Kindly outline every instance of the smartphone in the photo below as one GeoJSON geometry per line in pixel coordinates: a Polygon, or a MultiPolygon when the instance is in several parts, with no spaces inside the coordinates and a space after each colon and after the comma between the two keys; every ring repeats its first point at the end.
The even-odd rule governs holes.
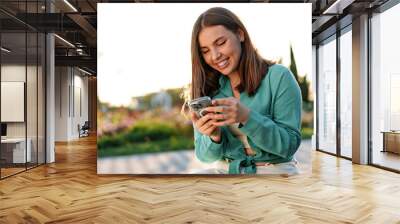
{"type": "Polygon", "coordinates": [[[208,112],[204,110],[206,107],[211,106],[212,102],[211,98],[207,96],[202,97],[198,98],[191,100],[188,104],[191,110],[195,112],[198,116],[198,117],[202,117],[208,113],[208,112]]]}

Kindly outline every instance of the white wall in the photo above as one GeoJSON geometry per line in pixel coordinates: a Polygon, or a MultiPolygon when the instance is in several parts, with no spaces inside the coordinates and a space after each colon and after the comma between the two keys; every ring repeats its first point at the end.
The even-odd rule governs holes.
{"type": "MultiPolygon", "coordinates": [[[[27,72],[30,85],[36,85],[36,81],[31,80],[30,75],[32,74],[36,74],[36,67],[30,66],[25,67],[25,65],[20,65],[15,64],[11,65],[1,65],[1,81],[6,82],[13,82],[17,81],[26,83],[25,77],[27,72]]],[[[25,130],[26,122],[7,122],[7,137],[25,137],[25,130]]],[[[27,88],[27,95],[29,99],[27,99],[27,103],[33,102],[32,97],[36,98],[36,89],[27,88]]],[[[37,114],[28,113],[27,116],[29,122],[34,120],[36,124],[36,115],[37,114]]],[[[36,130],[36,125],[34,127],[31,123],[28,127],[28,138],[30,132],[31,132],[29,128],[36,130]]],[[[36,104],[34,105],[27,105],[35,108],[36,108],[36,104]]],[[[6,110],[8,108],[2,108],[2,110],[6,110]]]]}
{"type": "Polygon", "coordinates": [[[68,87],[70,83],[70,79],[67,67],[56,67],[55,70],[55,141],[68,141],[68,115],[69,117],[68,110],[69,106],[68,102],[69,98],[68,93],[68,87]]]}
{"type": "MultiPolygon", "coordinates": [[[[16,64],[12,65],[2,65],[1,68],[1,80],[4,81],[20,81],[25,82],[26,69],[25,65],[19,65],[16,64]]],[[[10,122],[12,123],[7,123],[7,137],[25,137],[25,122],[10,122]]],[[[1,108],[2,111],[6,108],[1,108]]]]}
{"type": "Polygon", "coordinates": [[[55,141],[70,141],[79,138],[78,128],[78,124],[83,125],[88,119],[88,78],[82,75],[85,75],[75,68],[69,67],[56,67],[56,87],[55,100],[56,132],[55,141]]]}
{"type": "MultiPolygon", "coordinates": [[[[29,140],[31,151],[32,159],[31,161],[36,162],[37,157],[39,159],[38,163],[44,163],[44,153],[45,148],[44,135],[45,134],[44,127],[45,123],[44,116],[44,87],[42,70],[41,66],[35,66],[13,63],[15,64],[3,64],[1,67],[1,82],[24,82],[26,85],[26,107],[24,101],[22,107],[14,110],[19,110],[23,117],[21,122],[7,122],[7,137],[12,138],[24,138],[25,134],[29,140]],[[26,121],[24,117],[26,111],[26,121]]],[[[2,114],[7,113],[16,113],[12,108],[5,107],[2,101],[2,114]]],[[[2,99],[7,98],[7,92],[3,92],[6,89],[2,89],[2,99]]],[[[19,92],[23,94],[25,90],[19,90],[23,92],[19,92]]]]}

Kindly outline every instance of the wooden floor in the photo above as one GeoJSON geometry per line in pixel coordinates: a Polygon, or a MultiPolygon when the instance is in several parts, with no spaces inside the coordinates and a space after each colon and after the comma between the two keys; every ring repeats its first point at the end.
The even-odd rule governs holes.
{"type": "Polygon", "coordinates": [[[2,178],[18,173],[26,170],[25,167],[23,168],[1,168],[1,176],[2,178]]]}
{"type": "Polygon", "coordinates": [[[0,223],[172,223],[381,223],[400,223],[400,175],[368,166],[352,165],[350,161],[340,159],[321,153],[314,153],[312,174],[308,175],[290,177],[256,176],[224,177],[206,176],[97,176],[96,171],[96,146],[94,136],[68,144],[58,144],[56,148],[56,163],[39,167],[0,181],[0,223]]]}
{"type": "Polygon", "coordinates": [[[19,164],[18,167],[11,167],[1,168],[1,178],[5,178],[9,176],[14,175],[21,172],[26,171],[28,169],[32,169],[36,167],[38,165],[30,163],[32,164],[27,163],[27,167],[25,169],[25,164],[19,164]]]}

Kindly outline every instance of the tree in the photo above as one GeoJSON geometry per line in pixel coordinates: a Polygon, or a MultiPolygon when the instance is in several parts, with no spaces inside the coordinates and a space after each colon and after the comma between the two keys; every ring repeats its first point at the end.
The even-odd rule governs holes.
{"type": "Polygon", "coordinates": [[[292,72],[297,82],[300,84],[299,81],[298,73],[295,59],[293,51],[292,45],[290,45],[290,63],[289,68],[292,72]]]}
{"type": "Polygon", "coordinates": [[[308,103],[309,101],[310,103],[309,96],[310,94],[309,89],[310,83],[306,75],[299,77],[298,73],[295,59],[293,51],[292,45],[290,45],[290,63],[289,68],[293,74],[295,78],[298,83],[301,90],[302,98],[303,101],[308,103]]]}

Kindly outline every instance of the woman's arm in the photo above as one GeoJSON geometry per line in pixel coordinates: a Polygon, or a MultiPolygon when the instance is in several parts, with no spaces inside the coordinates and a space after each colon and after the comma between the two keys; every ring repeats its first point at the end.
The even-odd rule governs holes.
{"type": "Polygon", "coordinates": [[[197,158],[202,162],[210,163],[219,160],[221,160],[223,155],[223,148],[225,144],[226,138],[225,138],[223,133],[224,133],[223,129],[221,129],[221,141],[218,143],[212,141],[210,137],[202,134],[194,127],[195,149],[195,153],[197,158]]]}
{"type": "Polygon", "coordinates": [[[301,124],[301,114],[302,104],[301,91],[292,73],[287,69],[283,69],[282,73],[276,83],[277,88],[272,89],[272,91],[277,91],[273,95],[275,98],[273,103],[272,118],[263,115],[253,110],[250,111],[248,118],[245,124],[239,127],[242,132],[247,135],[250,140],[257,146],[264,151],[285,158],[291,157],[297,150],[300,144],[301,140],[300,128],[301,124]]]}

